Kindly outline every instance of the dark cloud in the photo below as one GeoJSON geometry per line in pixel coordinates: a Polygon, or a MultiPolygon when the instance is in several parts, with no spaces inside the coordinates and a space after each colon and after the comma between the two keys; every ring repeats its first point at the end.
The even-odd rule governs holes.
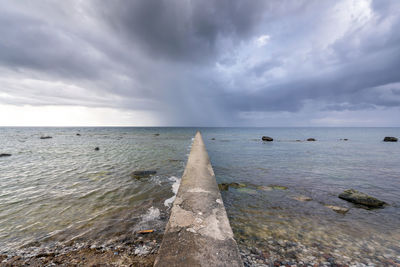
{"type": "MultiPolygon", "coordinates": [[[[379,1],[262,1],[226,0],[210,1],[168,0],[124,1],[69,1],[58,3],[43,0],[33,3],[22,1],[0,1],[0,104],[25,105],[72,105],[130,110],[153,111],[164,124],[183,125],[236,125],[253,123],[252,114],[263,123],[268,123],[272,117],[288,113],[295,119],[285,118],[289,125],[301,117],[305,125],[310,124],[313,117],[330,112],[352,112],[361,118],[363,112],[386,109],[398,111],[400,107],[400,30],[400,4],[397,0],[379,1]]],[[[400,122],[393,116],[393,122],[400,122]]]]}
{"type": "Polygon", "coordinates": [[[255,0],[255,1],[230,0],[212,1],[149,0],[147,1],[96,1],[96,6],[99,10],[99,15],[107,21],[112,30],[117,32],[119,37],[140,45],[141,49],[147,52],[149,56],[165,58],[172,60],[204,62],[218,56],[220,42],[227,38],[232,42],[239,42],[251,36],[255,26],[260,22],[266,9],[266,1],[255,0]]]}

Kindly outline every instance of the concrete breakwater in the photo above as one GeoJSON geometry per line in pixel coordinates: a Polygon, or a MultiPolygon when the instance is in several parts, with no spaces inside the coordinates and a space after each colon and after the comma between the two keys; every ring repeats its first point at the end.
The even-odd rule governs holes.
{"type": "Polygon", "coordinates": [[[216,182],[214,173],[200,132],[197,132],[193,142],[191,150],[186,167],[182,177],[181,184],[171,210],[170,218],[166,228],[163,240],[156,260],[154,266],[243,266],[236,242],[233,237],[233,235],[222,199],[216,182]]]}

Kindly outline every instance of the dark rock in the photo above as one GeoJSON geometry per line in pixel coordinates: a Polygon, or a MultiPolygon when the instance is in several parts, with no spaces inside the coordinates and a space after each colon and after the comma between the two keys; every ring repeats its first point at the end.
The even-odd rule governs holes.
{"type": "Polygon", "coordinates": [[[231,183],[224,183],[218,184],[218,186],[221,192],[222,191],[228,191],[230,186],[231,187],[237,189],[247,187],[245,184],[233,182],[231,183]]]}
{"type": "Polygon", "coordinates": [[[50,139],[53,137],[49,136],[41,136],[40,139],[50,139]]]}
{"type": "Polygon", "coordinates": [[[134,171],[131,175],[132,177],[137,179],[141,178],[148,177],[157,173],[156,171],[152,170],[141,170],[137,171],[134,171]]]}
{"type": "Polygon", "coordinates": [[[345,200],[356,204],[360,204],[371,208],[380,208],[386,204],[386,203],[382,201],[370,196],[366,194],[353,189],[349,189],[340,194],[339,197],[340,198],[345,200]]]}
{"type": "Polygon", "coordinates": [[[81,134],[79,133],[77,133],[76,136],[81,136],[81,134]]]}
{"type": "Polygon", "coordinates": [[[307,141],[316,141],[316,139],[314,138],[308,138],[307,141]]]}
{"type": "Polygon", "coordinates": [[[218,186],[220,191],[228,191],[229,187],[229,184],[225,183],[220,183],[222,184],[218,184],[218,186]]]}
{"type": "Polygon", "coordinates": [[[394,137],[385,137],[383,141],[386,142],[397,142],[398,140],[398,138],[394,137]]]}
{"type": "Polygon", "coordinates": [[[98,151],[101,149],[99,147],[94,147],[96,148],[93,150],[98,151]]]}
{"type": "Polygon", "coordinates": [[[262,141],[266,141],[270,142],[273,141],[273,138],[267,136],[263,136],[262,139],[262,141]]]}
{"type": "Polygon", "coordinates": [[[6,153],[2,153],[1,152],[0,157],[8,157],[12,155],[13,154],[6,153]]]}
{"type": "Polygon", "coordinates": [[[215,138],[211,138],[211,140],[217,140],[215,138]]]}
{"type": "Polygon", "coordinates": [[[159,133],[155,133],[154,136],[159,136],[160,134],[159,133]]]}

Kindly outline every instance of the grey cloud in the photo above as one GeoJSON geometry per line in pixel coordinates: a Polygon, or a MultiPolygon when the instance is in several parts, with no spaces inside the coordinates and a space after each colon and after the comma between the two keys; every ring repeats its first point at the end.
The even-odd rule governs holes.
{"type": "Polygon", "coordinates": [[[20,105],[74,105],[155,111],[165,124],[180,125],[239,125],[244,122],[241,114],[290,112],[295,115],[303,112],[307,103],[316,103],[313,112],[346,111],[368,111],[372,109],[400,107],[399,88],[383,87],[400,82],[400,19],[397,14],[400,4],[396,0],[372,1],[372,16],[364,23],[347,29],[328,45],[323,44],[335,31],[335,21],[324,20],[336,11],[336,5],[347,1],[246,1],[242,0],[194,1],[184,0],[104,1],[100,0],[63,2],[61,6],[50,1],[39,1],[37,6],[27,2],[0,1],[0,91],[8,95],[0,98],[0,103],[20,105]],[[260,49],[254,45],[254,40],[264,33],[271,36],[270,42],[260,49]],[[23,78],[47,82],[46,88],[32,84],[19,84],[23,78]],[[75,86],[77,90],[62,89],[62,85],[75,86]],[[217,63],[227,70],[217,70],[217,63]]]}
{"type": "Polygon", "coordinates": [[[213,59],[219,51],[218,42],[225,38],[229,38],[235,43],[251,36],[254,28],[261,19],[267,2],[258,0],[249,2],[240,0],[204,1],[185,1],[175,0],[169,1],[149,0],[147,1],[118,1],[108,2],[104,5],[103,1],[97,1],[96,5],[99,10],[99,14],[108,21],[111,29],[116,30],[123,39],[128,38],[130,42],[140,44],[142,49],[151,57],[164,58],[172,60],[202,62],[213,59]]]}

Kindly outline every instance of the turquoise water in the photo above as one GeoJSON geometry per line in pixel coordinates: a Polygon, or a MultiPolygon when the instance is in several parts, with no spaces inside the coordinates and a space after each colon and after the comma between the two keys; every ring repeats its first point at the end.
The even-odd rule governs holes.
{"type": "MultiPolygon", "coordinates": [[[[296,252],[297,258],[318,257],[312,255],[319,251],[326,252],[358,262],[366,261],[378,264],[386,259],[396,259],[400,254],[398,242],[400,238],[400,143],[382,143],[383,136],[400,136],[400,128],[199,128],[203,135],[218,182],[238,182],[246,184],[247,188],[224,190],[222,194],[234,233],[240,247],[257,247],[264,251],[273,241],[294,242],[303,249],[296,252]],[[350,187],[369,194],[390,204],[383,209],[370,210],[355,206],[338,198],[339,193],[350,187]],[[335,205],[351,209],[345,214],[338,214],[324,205],[335,205]],[[288,190],[260,190],[259,186],[284,185],[288,190]],[[311,197],[312,201],[303,202],[293,199],[301,195],[311,197]],[[262,135],[274,137],[274,142],[261,142],[262,135]],[[317,142],[302,142],[309,137],[317,138],[317,142]]],[[[126,235],[142,228],[151,227],[161,232],[165,226],[169,210],[166,201],[175,195],[171,187],[178,183],[184,169],[192,138],[198,128],[0,128],[0,153],[12,153],[11,157],[0,157],[0,249],[2,253],[10,253],[33,246],[50,246],[55,243],[86,242],[90,244],[112,242],[122,235],[126,235]],[[138,169],[157,170],[156,176],[138,180],[131,177],[131,172],[138,169]],[[40,139],[40,135],[51,135],[52,139],[40,139]],[[100,151],[93,150],[98,146],[100,151]]],[[[281,254],[290,253],[282,250],[281,254]]]]}

